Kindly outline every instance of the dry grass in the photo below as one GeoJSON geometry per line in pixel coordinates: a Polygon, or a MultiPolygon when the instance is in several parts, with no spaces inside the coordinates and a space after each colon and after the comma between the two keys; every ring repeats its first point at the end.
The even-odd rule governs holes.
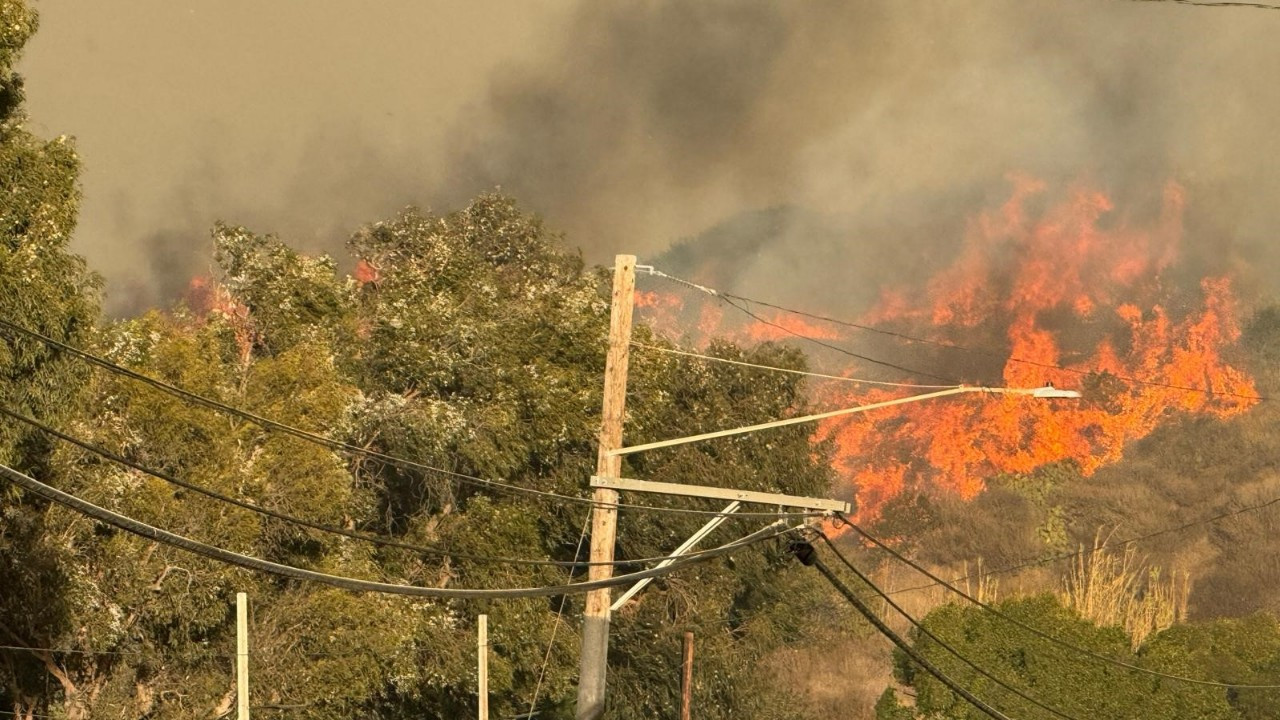
{"type": "Polygon", "coordinates": [[[848,720],[875,720],[874,704],[886,687],[893,685],[891,652],[886,642],[878,635],[833,637],[819,647],[791,648],[778,650],[767,661],[767,666],[778,682],[801,689],[804,699],[804,709],[809,716],[848,720]]]}
{"type": "Polygon", "coordinates": [[[1119,626],[1124,628],[1135,651],[1150,635],[1185,619],[1190,589],[1189,573],[1174,571],[1166,581],[1159,567],[1148,567],[1132,545],[1119,552],[1104,548],[1106,542],[1100,533],[1095,537],[1093,551],[1079,555],[1063,582],[1059,595],[1064,605],[1073,608],[1084,617],[1101,626],[1119,626]]]}
{"type": "Polygon", "coordinates": [[[978,557],[972,570],[967,561],[963,564],[964,587],[967,594],[986,604],[994,603],[998,598],[998,580],[992,575],[984,571],[982,558],[978,557]]]}
{"type": "MultiPolygon", "coordinates": [[[[1161,568],[1148,566],[1132,549],[1119,553],[1103,548],[1105,538],[1097,536],[1092,553],[1082,554],[1064,579],[1049,568],[1031,568],[999,580],[990,573],[984,561],[934,569],[940,576],[957,579],[957,587],[986,603],[995,603],[1001,594],[1013,597],[1041,593],[1060,585],[1060,600],[1097,624],[1123,626],[1136,649],[1148,636],[1186,618],[1190,585],[1188,573],[1178,572],[1166,579],[1161,568]]],[[[781,649],[766,661],[769,669],[779,681],[802,689],[806,711],[814,717],[829,717],[844,720],[873,720],[875,702],[886,687],[895,686],[889,644],[876,633],[860,633],[850,628],[836,628],[821,646],[781,649]]],[[[896,603],[917,619],[938,607],[958,600],[955,595],[896,562],[887,561],[867,573],[875,583],[888,592],[927,586],[893,595],[896,603]]],[[[909,634],[911,625],[882,601],[873,605],[887,625],[903,635],[909,634]]]]}

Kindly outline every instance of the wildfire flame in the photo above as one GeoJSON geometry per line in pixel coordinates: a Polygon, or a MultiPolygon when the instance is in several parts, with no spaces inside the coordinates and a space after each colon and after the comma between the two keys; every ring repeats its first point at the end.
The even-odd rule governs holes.
{"type": "Polygon", "coordinates": [[[223,319],[233,329],[241,367],[247,367],[250,360],[256,335],[249,308],[234,297],[227,288],[216,280],[205,276],[196,276],[190,280],[184,298],[184,303],[190,312],[190,320],[201,324],[213,317],[223,319]]]}
{"type": "MultiPolygon", "coordinates": [[[[891,288],[858,323],[929,340],[940,358],[977,351],[1000,363],[1003,386],[1029,388],[1048,384],[1084,389],[1084,400],[1048,401],[1010,395],[964,395],[841,417],[821,424],[815,436],[835,440],[835,463],[857,498],[859,520],[874,519],[888,500],[909,488],[949,491],[969,500],[983,490],[987,479],[998,473],[1031,471],[1044,464],[1070,460],[1086,475],[1120,458],[1126,444],[1150,434],[1160,423],[1178,413],[1205,413],[1222,418],[1243,412],[1257,401],[1253,380],[1222,354],[1239,338],[1234,295],[1229,277],[1205,277],[1192,293],[1165,286],[1161,277],[1177,263],[1185,198],[1180,186],[1166,187],[1160,216],[1148,227],[1135,227],[1112,219],[1113,203],[1101,192],[1078,187],[1063,201],[1033,216],[1030,201],[1046,194],[1043,182],[1014,177],[1012,195],[998,210],[980,214],[971,222],[956,260],[919,288],[891,288]]],[[[709,302],[700,310],[703,335],[726,334],[744,342],[786,338],[781,326],[807,337],[842,340],[851,347],[867,338],[853,330],[804,322],[792,315],[771,312],[765,322],[727,328],[721,305],[709,302]]],[[[823,407],[852,407],[924,391],[818,389],[823,407]]],[[[645,305],[658,310],[659,327],[671,323],[684,306],[654,296],[645,305]]]]}

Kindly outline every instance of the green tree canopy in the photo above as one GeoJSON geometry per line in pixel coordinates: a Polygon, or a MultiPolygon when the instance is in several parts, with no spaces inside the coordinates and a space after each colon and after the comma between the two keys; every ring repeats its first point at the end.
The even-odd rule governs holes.
{"type": "MultiPolygon", "coordinates": [[[[463,475],[497,480],[544,493],[582,496],[595,465],[609,312],[607,272],[588,269],[536,220],[502,195],[484,195],[461,211],[439,216],[412,210],[356,233],[350,249],[362,268],[357,278],[340,277],[330,259],[302,256],[277,238],[226,225],[213,230],[223,277],[187,306],[114,324],[88,341],[117,363],[230,405],[348,443],[463,475]]],[[[252,596],[256,704],[289,706],[296,717],[455,717],[475,710],[474,617],[483,611],[491,617],[491,708],[501,718],[528,711],[540,679],[540,717],[568,717],[575,686],[580,596],[549,601],[440,602],[357,594],[241,572],[98,526],[58,507],[37,509],[44,535],[35,545],[57,578],[55,608],[15,630],[24,645],[64,651],[25,658],[21,674],[33,689],[53,675],[58,689],[30,707],[63,709],[70,717],[129,716],[172,718],[216,716],[232,706],[233,596],[240,589],[252,596]]],[[[61,427],[151,468],[298,518],[477,555],[575,561],[589,505],[509,492],[331,450],[174,397],[117,375],[96,371],[86,376],[85,397],[61,427]]],[[[820,585],[771,548],[753,548],[658,581],[616,615],[610,701],[619,719],[669,713],[675,707],[680,636],[694,629],[699,641],[699,705],[707,717],[794,717],[794,693],[769,683],[744,681],[771,649],[804,639],[828,613],[820,585]]],[[[237,509],[48,439],[54,452],[46,478],[96,503],[198,540],[276,561],[356,577],[450,587],[515,587],[565,583],[584,571],[429,554],[321,533],[237,509]]],[[[641,442],[805,412],[799,378],[670,355],[635,356],[629,383],[628,441],[641,442]]],[[[803,494],[823,494],[830,480],[821,445],[815,451],[804,428],[666,450],[630,462],[628,475],[803,494]]],[[[706,516],[624,509],[619,520],[619,558],[662,556],[698,528],[706,516]]],[[[748,351],[721,342],[709,352],[759,363],[803,367],[799,353],[769,344],[748,351]]],[[[630,502],[711,511],[717,503],[635,496],[630,502]]],[[[755,530],[767,519],[731,520],[710,543],[755,530]]]]}
{"type": "MultiPolygon", "coordinates": [[[[1216,687],[1183,683],[1110,664],[1052,643],[979,608],[952,604],[935,609],[921,623],[971,662],[1050,707],[1078,718],[1216,718],[1271,717],[1249,713],[1235,693],[1216,687]]],[[[1122,627],[1098,627],[1063,606],[1051,594],[1001,602],[996,606],[1004,613],[1078,647],[1126,663],[1166,673],[1219,682],[1250,682],[1275,664],[1275,622],[1221,623],[1194,629],[1180,625],[1155,635],[1135,654],[1122,627]],[[1215,655],[1231,665],[1205,662],[1215,655]]],[[[895,677],[901,684],[914,690],[914,704],[904,704],[888,691],[877,706],[877,717],[883,720],[911,718],[954,718],[975,719],[987,717],[913,663],[904,653],[895,652],[895,677]]],[[[1051,718],[1056,716],[1027,702],[979,674],[929,638],[913,632],[914,647],[952,679],[1012,718],[1051,718]]]]}

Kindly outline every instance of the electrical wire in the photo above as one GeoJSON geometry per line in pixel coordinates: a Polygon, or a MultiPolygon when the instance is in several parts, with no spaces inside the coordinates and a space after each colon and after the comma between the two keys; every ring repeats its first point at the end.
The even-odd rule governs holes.
{"type": "Polygon", "coordinates": [[[1085,655],[1098,661],[1161,678],[1196,685],[1233,689],[1280,690],[1280,684],[1256,684],[1226,683],[1192,678],[1153,670],[1107,656],[1058,638],[1007,614],[943,580],[922,566],[906,557],[852,522],[842,513],[837,513],[856,533],[891,556],[983,610],[1034,635],[1072,652],[1085,655]]]}
{"type": "Polygon", "coordinates": [[[650,577],[658,577],[713,557],[732,553],[759,542],[794,532],[800,528],[789,528],[780,520],[760,530],[714,549],[693,560],[678,560],[667,566],[620,575],[610,578],[567,585],[524,588],[467,589],[459,588],[434,588],[363,580],[299,568],[245,555],[203,543],[155,527],[101,507],[39,481],[4,465],[0,465],[0,476],[26,490],[98,521],[144,538],[189,551],[216,561],[250,570],[293,579],[318,582],[349,590],[441,599],[503,599],[526,598],[583,593],[592,590],[626,584],[650,577]]]}
{"type": "Polygon", "coordinates": [[[1203,0],[1128,0],[1131,2],[1165,2],[1175,4],[1203,7],[1243,8],[1269,10],[1280,10],[1280,6],[1268,4],[1252,2],[1232,1],[1214,2],[1203,0]]]}
{"type": "MultiPolygon", "coordinates": [[[[18,651],[45,652],[63,654],[89,655],[98,656],[142,656],[150,654],[140,651],[100,651],[69,649],[63,649],[17,645],[0,645],[0,651],[18,651]]],[[[235,654],[212,654],[211,657],[234,658],[235,654]]]]}
{"type": "Polygon", "coordinates": [[[829,549],[852,573],[922,634],[960,661],[999,686],[1038,707],[1065,720],[1080,720],[1074,716],[1048,705],[996,676],[975,663],[939,637],[899,605],[884,591],[842,554],[826,534],[816,530],[817,535],[822,539],[829,549]]]}
{"type": "Polygon", "coordinates": [[[893,387],[900,387],[924,389],[938,389],[956,387],[951,385],[928,385],[908,383],[899,383],[825,374],[788,368],[753,363],[708,355],[694,352],[631,341],[631,346],[642,349],[721,363],[829,380],[860,384],[893,387]]]}
{"type": "MultiPolygon", "coordinates": [[[[1089,555],[1115,547],[1122,547],[1142,542],[1160,536],[1177,532],[1200,525],[1209,524],[1231,517],[1263,509],[1280,503],[1280,496],[1257,503],[1196,520],[1115,542],[1108,541],[1093,548],[1053,555],[1036,560],[981,572],[983,576],[1002,575],[1055,562],[1089,555]]],[[[932,582],[891,591],[894,595],[927,589],[939,586],[940,582],[932,582]]],[[[952,584],[973,580],[977,575],[968,575],[950,580],[952,584]]],[[[849,523],[846,517],[842,522],[849,523]]]]}
{"type": "MultiPolygon", "coordinates": [[[[535,714],[537,702],[550,660],[558,630],[560,626],[567,601],[568,594],[561,598],[556,614],[548,646],[541,665],[529,709],[530,718],[535,714]]],[[[586,514],[575,553],[575,558],[581,550],[587,536],[590,525],[590,514],[586,514]]]]}
{"type": "MultiPolygon", "coordinates": [[[[947,349],[977,354],[1036,367],[1061,371],[1081,376],[1093,374],[1095,370],[1084,370],[1012,356],[989,350],[929,339],[787,307],[773,303],[713,289],[673,277],[655,269],[649,274],[683,285],[692,287],[725,301],[754,318],[795,336],[841,352],[847,352],[841,348],[795,332],[779,324],[763,320],[756,314],[736,305],[733,301],[748,303],[778,311],[853,329],[875,333],[910,343],[925,344],[947,349]]],[[[1111,374],[1115,379],[1130,383],[1209,395],[1261,401],[1271,400],[1267,396],[1218,391],[1111,374]]],[[[1176,0],[1136,0],[1141,1],[1180,1],[1176,0]]]]}
{"type": "MultiPolygon", "coordinates": [[[[282,433],[329,449],[336,452],[371,458],[395,467],[433,474],[458,482],[506,493],[527,495],[598,507],[608,507],[641,511],[710,516],[722,514],[716,511],[622,503],[602,503],[589,498],[533,489],[447,470],[368,449],[285,424],[206,397],[125,367],[76,347],[0,318],[0,328],[22,335],[74,356],[110,372],[148,385],[162,392],[214,411],[234,416],[268,430],[282,433]]],[[[735,514],[741,517],[816,517],[818,513],[741,512],[735,514]]]]}
{"type": "MultiPolygon", "coordinates": [[[[565,561],[489,556],[448,549],[439,544],[425,545],[409,543],[385,536],[351,530],[308,520],[269,509],[178,478],[170,474],[150,468],[101,447],[66,434],[38,421],[0,405],[0,414],[27,424],[43,432],[98,456],[171,484],[246,510],[290,524],[388,547],[395,547],[433,556],[482,562],[531,566],[549,566],[567,568],[577,568],[601,565],[620,567],[642,565],[664,561],[667,556],[608,561],[565,561]]],[[[702,551],[693,551],[686,556],[697,557],[702,551]]],[[[773,513],[765,513],[770,517],[775,517],[773,513]]]]}
{"type": "Polygon", "coordinates": [[[845,585],[817,556],[812,546],[806,542],[793,544],[792,549],[803,564],[815,567],[850,604],[879,632],[888,639],[920,667],[977,709],[994,720],[1010,720],[1010,718],[978,697],[945,674],[881,620],[871,608],[845,585]]]}
{"type": "Polygon", "coordinates": [[[738,302],[751,302],[741,298],[732,298],[722,293],[719,298],[727,304],[745,314],[757,322],[775,328],[795,337],[819,346],[863,361],[904,372],[910,375],[926,377],[942,381],[951,385],[960,384],[955,379],[940,375],[910,368],[894,363],[873,358],[798,332],[781,324],[771,321],[756,313],[744,305],[739,305],[738,302]]]}
{"type": "Polygon", "coordinates": [[[143,383],[161,391],[207,409],[234,416],[263,428],[280,432],[337,451],[376,459],[403,469],[412,469],[442,476],[465,483],[529,494],[590,503],[589,499],[561,495],[502,483],[444,469],[392,456],[333,439],[288,425],[206,397],[125,367],[76,347],[0,318],[0,328],[14,332],[76,357],[110,372],[143,383]]]}
{"type": "MultiPolygon", "coordinates": [[[[146,651],[62,649],[57,648],[17,645],[0,645],[0,651],[19,651],[44,652],[68,655],[140,657],[161,657],[164,653],[152,651],[146,651]]],[[[336,658],[363,657],[368,655],[370,651],[366,650],[352,650],[343,652],[299,651],[298,656],[308,658],[336,658]]],[[[238,656],[234,653],[202,653],[198,654],[203,658],[234,659],[238,656]]]]}
{"type": "Polygon", "coordinates": [[[32,713],[24,713],[20,714],[14,711],[0,710],[0,715],[12,717],[50,719],[61,718],[65,716],[57,716],[48,714],[32,713]]]}
{"type": "Polygon", "coordinates": [[[772,327],[792,336],[863,361],[897,370],[908,374],[933,378],[954,385],[960,383],[949,378],[922,371],[914,370],[903,366],[856,353],[845,348],[828,343],[820,339],[802,334],[775,322],[766,319],[734,301],[752,303],[757,302],[748,298],[728,294],[721,291],[670,275],[657,269],[650,265],[637,266],[637,271],[643,271],[650,275],[706,293],[718,299],[762,324],[772,327]]]}

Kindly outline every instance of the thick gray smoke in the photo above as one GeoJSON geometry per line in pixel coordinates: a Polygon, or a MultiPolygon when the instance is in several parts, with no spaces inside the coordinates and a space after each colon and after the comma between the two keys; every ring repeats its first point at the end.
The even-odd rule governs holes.
{"type": "MultiPolygon", "coordinates": [[[[717,228],[714,253],[732,287],[810,306],[863,305],[882,281],[925,272],[947,261],[963,233],[965,218],[1004,199],[1010,171],[1041,177],[1060,193],[1074,182],[1090,183],[1115,197],[1117,221],[1150,216],[1169,180],[1187,188],[1189,256],[1244,265],[1265,293],[1275,292],[1265,268],[1276,268],[1280,140],[1273,123],[1280,108],[1280,12],[1118,0],[918,0],[775,2],[752,0],[611,2],[582,2],[547,21],[545,34],[491,69],[479,95],[438,102],[415,95],[415,87],[455,66],[422,61],[408,67],[362,64],[360,52],[395,59],[382,40],[348,43],[334,68],[357,62],[366,75],[345,87],[310,59],[334,52],[317,25],[310,45],[279,38],[296,91],[257,101],[287,104],[318,87],[332,94],[332,111],[268,140],[295,149],[271,153],[219,126],[218,111],[235,112],[235,101],[203,103],[188,141],[205,145],[203,169],[128,215],[126,200],[102,223],[104,200],[93,198],[93,148],[85,143],[91,211],[85,217],[91,262],[143,245],[147,260],[130,268],[137,291],[113,294],[117,312],[163,301],[208,263],[207,228],[215,217],[282,234],[305,248],[338,250],[350,230],[410,202],[444,210],[497,185],[543,215],[597,262],[624,250],[653,259],[673,244],[717,228]],[[389,138],[371,118],[408,114],[389,138]],[[429,109],[449,106],[448,120],[429,109]]],[[[280,73],[277,61],[266,42],[260,62],[280,73]]],[[[236,97],[226,83],[210,85],[208,92],[236,97]]],[[[485,25],[475,25],[473,43],[485,43],[485,25]]]]}
{"type": "Polygon", "coordinates": [[[579,12],[558,57],[496,79],[484,124],[468,125],[461,155],[449,165],[473,179],[466,191],[497,182],[546,213],[599,260],[612,251],[661,252],[674,240],[724,222],[710,243],[691,242],[679,256],[693,266],[722,266],[717,278],[731,287],[828,309],[834,303],[865,304],[882,280],[926,272],[947,259],[963,234],[964,218],[1001,201],[1008,193],[1007,172],[1027,173],[1051,182],[1050,198],[1061,197],[1074,183],[1086,183],[1116,198],[1115,222],[1138,221],[1155,213],[1166,182],[1178,182],[1188,189],[1188,258],[1274,268],[1279,176],[1272,163],[1280,144],[1271,126],[1280,101],[1280,45],[1270,39],[1280,27],[1280,12],[1113,1],[989,1],[984,2],[792,3],[747,2],[586,4],[579,12]],[[774,205],[798,206],[803,211],[738,216],[774,205]]]}

